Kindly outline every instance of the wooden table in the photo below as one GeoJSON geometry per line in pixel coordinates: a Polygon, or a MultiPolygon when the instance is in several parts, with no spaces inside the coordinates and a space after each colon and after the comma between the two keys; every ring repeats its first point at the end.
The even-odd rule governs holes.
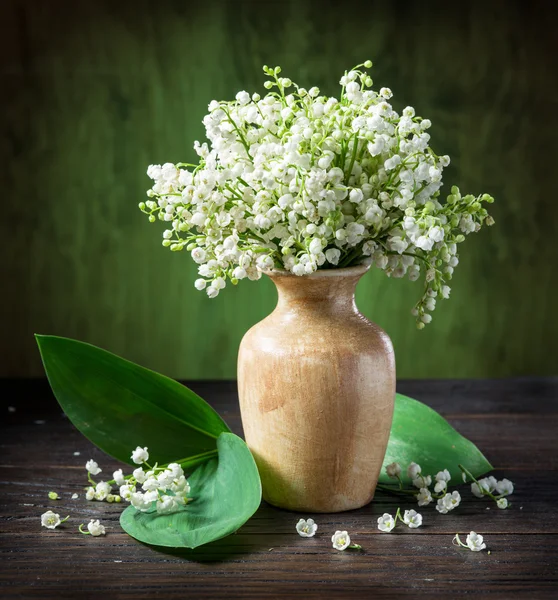
{"type": "MultiPolygon", "coordinates": [[[[0,515],[1,535],[0,598],[26,597],[69,598],[245,598],[405,597],[425,594],[447,597],[465,595],[509,599],[519,595],[534,598],[558,598],[558,378],[532,379],[477,381],[402,381],[397,390],[423,401],[444,415],[460,432],[475,442],[496,467],[495,476],[511,478],[516,487],[510,510],[498,510],[493,502],[473,498],[468,486],[460,486],[463,498],[461,506],[449,515],[439,515],[432,505],[421,510],[426,523],[417,531],[399,527],[394,534],[381,534],[375,526],[378,515],[411,505],[379,492],[369,506],[349,513],[315,516],[320,528],[315,539],[302,539],[294,529],[300,515],[262,505],[257,514],[234,535],[193,551],[171,551],[145,546],[123,533],[117,521],[123,506],[84,500],[85,460],[93,457],[108,474],[119,464],[92,446],[63,416],[45,381],[2,381],[1,471],[0,515]],[[481,532],[491,552],[475,553],[451,546],[454,533],[481,532]],[[363,552],[338,552],[331,547],[330,536],[337,529],[347,529],[363,552]],[[97,517],[107,525],[107,537],[94,538],[77,533],[77,526],[97,517]],[[51,532],[40,526],[40,515],[49,509],[71,518],[63,527],[51,532]],[[58,491],[62,500],[49,501],[47,492],[58,491]],[[81,497],[71,500],[74,491],[81,497]]],[[[190,386],[211,403],[237,434],[241,429],[235,382],[196,382],[190,386]]]]}

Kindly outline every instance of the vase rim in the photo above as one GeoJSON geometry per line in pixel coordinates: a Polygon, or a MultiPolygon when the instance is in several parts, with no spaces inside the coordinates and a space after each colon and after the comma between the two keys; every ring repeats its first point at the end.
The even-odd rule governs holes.
{"type": "Polygon", "coordinates": [[[360,276],[367,272],[370,268],[370,265],[365,264],[353,265],[355,266],[331,269],[320,269],[310,274],[305,274],[300,276],[296,275],[290,271],[283,269],[276,268],[264,271],[263,272],[272,278],[275,277],[298,277],[306,279],[315,279],[335,277],[354,276],[360,276]]]}

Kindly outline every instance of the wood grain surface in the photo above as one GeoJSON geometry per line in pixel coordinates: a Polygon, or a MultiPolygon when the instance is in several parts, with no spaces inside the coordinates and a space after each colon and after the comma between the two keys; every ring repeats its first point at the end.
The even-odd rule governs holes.
{"type": "MultiPolygon", "coordinates": [[[[381,534],[376,528],[377,515],[412,506],[380,492],[369,506],[340,515],[314,515],[320,527],[315,538],[303,539],[294,531],[297,519],[305,515],[276,509],[266,504],[235,535],[192,551],[167,551],[145,546],[124,534],[117,523],[122,506],[84,501],[85,461],[93,456],[108,475],[119,464],[92,446],[61,413],[44,380],[0,382],[2,423],[0,431],[0,598],[8,598],[234,598],[333,598],[412,597],[555,598],[558,588],[558,518],[556,508],[558,493],[558,378],[549,379],[401,381],[397,390],[421,400],[442,413],[460,432],[476,442],[495,467],[495,476],[511,478],[516,487],[510,510],[498,510],[492,502],[474,498],[467,486],[460,486],[463,503],[449,515],[439,515],[432,506],[421,509],[425,526],[413,531],[399,526],[393,534],[381,534]],[[466,534],[472,529],[483,534],[490,552],[474,553],[451,546],[455,532],[466,534]],[[330,537],[336,529],[347,529],[363,552],[337,552],[331,548],[330,537]],[[71,518],[62,528],[50,532],[40,527],[40,514],[49,509],[71,518]],[[107,526],[107,537],[94,538],[77,533],[77,526],[97,517],[107,526]],[[53,489],[63,498],[51,502],[46,495],[53,489]],[[71,500],[74,491],[81,497],[71,500]]],[[[234,382],[198,382],[190,386],[213,405],[237,434],[242,432],[234,382]]]]}

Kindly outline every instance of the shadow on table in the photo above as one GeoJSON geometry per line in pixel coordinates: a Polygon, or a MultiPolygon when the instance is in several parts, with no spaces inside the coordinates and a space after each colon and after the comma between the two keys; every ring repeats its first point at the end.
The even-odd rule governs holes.
{"type": "Polygon", "coordinates": [[[247,555],[264,552],[272,555],[273,549],[286,544],[290,536],[288,534],[262,535],[239,532],[194,549],[184,548],[174,548],[142,544],[155,552],[180,558],[193,562],[206,563],[218,563],[238,559],[247,555]]]}

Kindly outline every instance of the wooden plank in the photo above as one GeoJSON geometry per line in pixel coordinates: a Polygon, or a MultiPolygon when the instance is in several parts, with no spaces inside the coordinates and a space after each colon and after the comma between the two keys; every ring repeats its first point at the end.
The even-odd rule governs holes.
{"type": "MultiPolygon", "coordinates": [[[[439,515],[433,505],[419,509],[425,519],[423,527],[413,531],[401,526],[392,534],[383,534],[376,529],[376,519],[381,513],[416,507],[413,502],[380,492],[369,506],[343,514],[314,516],[319,525],[318,535],[308,541],[299,537],[293,528],[300,515],[262,504],[256,515],[234,535],[192,551],[152,548],[137,542],[122,532],[117,522],[123,506],[84,500],[85,460],[94,456],[108,477],[120,464],[92,446],[62,415],[44,381],[0,383],[4,416],[0,429],[0,597],[87,598],[107,593],[116,598],[161,596],[167,598],[283,598],[363,597],[372,594],[396,597],[420,594],[509,598],[517,593],[552,598],[558,586],[558,513],[554,510],[558,489],[556,470],[557,381],[535,379],[527,381],[457,382],[401,382],[399,388],[429,404],[442,406],[449,419],[460,431],[473,439],[490,458],[497,456],[501,469],[494,474],[510,478],[516,485],[510,510],[498,510],[492,502],[473,498],[468,485],[459,485],[463,499],[459,508],[447,515],[439,515]],[[450,545],[455,531],[465,534],[472,529],[484,535],[491,553],[472,553],[450,545]],[[364,551],[339,553],[331,548],[330,535],[337,529],[347,529],[364,551]],[[50,532],[40,527],[40,514],[49,508],[71,519],[62,528],[50,532]],[[79,524],[99,517],[108,528],[106,538],[84,537],[76,531],[79,524]],[[46,495],[53,489],[63,498],[51,502],[46,495]],[[5,407],[16,402],[18,411],[8,414],[5,407]],[[70,498],[75,491],[81,496],[76,501],[70,498]],[[541,411],[532,409],[541,401],[541,411]]],[[[238,431],[240,424],[234,382],[199,382],[191,386],[210,401],[238,431]]]]}

